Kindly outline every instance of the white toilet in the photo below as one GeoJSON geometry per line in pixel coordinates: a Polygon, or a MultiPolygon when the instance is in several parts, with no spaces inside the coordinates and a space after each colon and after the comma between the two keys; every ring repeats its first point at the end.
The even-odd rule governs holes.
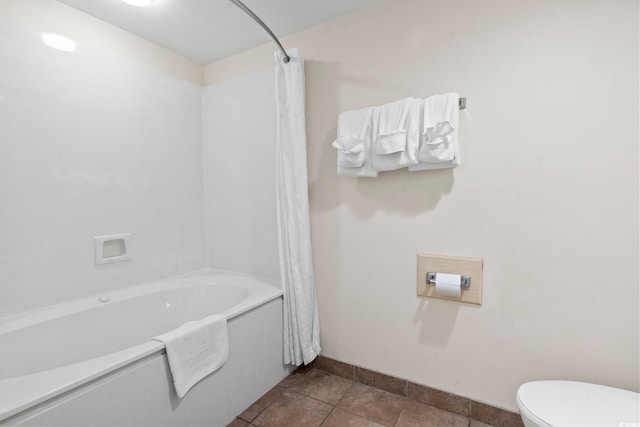
{"type": "Polygon", "coordinates": [[[610,387],[586,383],[569,381],[536,381],[523,384],[517,391],[517,402],[525,427],[640,427],[640,394],[633,392],[610,387]]]}

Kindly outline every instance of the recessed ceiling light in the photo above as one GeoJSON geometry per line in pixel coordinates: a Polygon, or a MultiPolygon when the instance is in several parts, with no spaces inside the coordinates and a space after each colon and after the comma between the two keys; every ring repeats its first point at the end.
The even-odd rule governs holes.
{"type": "Polygon", "coordinates": [[[77,47],[75,42],[71,39],[67,37],[60,34],[54,33],[43,33],[41,37],[44,44],[54,49],[66,52],[74,52],[77,47]]]}
{"type": "Polygon", "coordinates": [[[134,6],[141,7],[149,6],[153,1],[154,0],[121,0],[126,3],[134,6]]]}

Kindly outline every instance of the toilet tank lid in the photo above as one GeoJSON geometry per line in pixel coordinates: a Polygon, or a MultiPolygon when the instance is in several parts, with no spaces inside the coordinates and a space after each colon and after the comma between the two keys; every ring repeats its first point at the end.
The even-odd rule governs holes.
{"type": "Polygon", "coordinates": [[[633,392],[600,385],[570,381],[536,381],[522,384],[517,392],[518,404],[541,420],[552,426],[610,426],[614,427],[640,426],[640,394],[633,392]]]}

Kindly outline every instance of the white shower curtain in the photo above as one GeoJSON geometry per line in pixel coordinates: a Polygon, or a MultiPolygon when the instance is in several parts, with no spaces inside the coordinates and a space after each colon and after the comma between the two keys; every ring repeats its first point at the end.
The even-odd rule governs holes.
{"type": "Polygon", "coordinates": [[[282,52],[276,52],[276,97],[277,117],[276,148],[277,188],[276,186],[278,234],[281,278],[284,292],[284,360],[286,364],[298,365],[311,363],[320,352],[319,325],[312,257],[308,192],[306,145],[304,62],[297,49],[292,49],[287,52],[291,58],[289,63],[284,64],[282,52]]]}

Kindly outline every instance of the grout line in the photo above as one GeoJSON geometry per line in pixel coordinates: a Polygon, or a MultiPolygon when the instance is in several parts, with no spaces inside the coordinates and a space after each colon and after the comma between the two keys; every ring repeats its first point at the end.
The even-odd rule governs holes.
{"type": "MultiPolygon", "coordinates": [[[[344,398],[349,391],[355,384],[355,382],[353,381],[350,382],[352,383],[350,386],[341,397],[335,405],[335,407],[339,407],[338,406],[344,399],[344,398]]],[[[345,408],[340,408],[343,409],[345,408]]]]}
{"type": "MultiPolygon", "coordinates": [[[[337,406],[344,400],[344,398],[350,389],[354,387],[358,383],[355,381],[351,381],[351,385],[336,404],[335,403],[334,409],[337,408],[349,413],[350,414],[374,423],[379,424],[381,424],[364,416],[360,414],[354,412],[347,408],[337,406]]],[[[397,423],[397,418],[396,421],[397,423]]]]}
{"type": "Polygon", "coordinates": [[[406,402],[407,401],[403,402],[403,406],[401,410],[398,414],[398,415],[395,420],[393,426],[395,427],[397,424],[399,420],[401,415],[404,411],[406,408],[406,402]]]}
{"type": "Polygon", "coordinates": [[[322,421],[319,426],[320,427],[324,424],[329,417],[334,411],[337,408],[334,406],[324,419],[322,421]]]}
{"type": "Polygon", "coordinates": [[[307,395],[301,392],[299,392],[295,390],[287,389],[291,392],[298,394],[302,396],[316,401],[326,405],[332,406],[336,407],[330,403],[326,402],[321,400],[307,395]]]}
{"type": "MultiPolygon", "coordinates": [[[[350,414],[368,421],[381,425],[379,422],[372,420],[363,415],[356,413],[348,409],[344,408],[340,407],[342,408],[338,408],[350,414]]],[[[397,418],[396,421],[397,423],[397,418]]],[[[395,421],[394,424],[395,426],[395,421]]]]}
{"type": "MultiPolygon", "coordinates": [[[[260,411],[258,413],[253,419],[248,421],[250,424],[255,420],[268,408],[284,394],[284,392],[288,390],[288,388],[284,387],[283,386],[284,390],[280,393],[260,411]]],[[[265,395],[274,388],[278,386],[278,384],[271,389],[265,393],[265,395]]],[[[255,403],[254,401],[254,405],[257,401],[257,399],[255,403]]],[[[250,408],[253,404],[249,406],[250,408]]],[[[240,418],[240,416],[237,417],[240,418]]]]}
{"type": "Polygon", "coordinates": [[[407,406],[409,399],[405,396],[406,397],[402,397],[403,401],[402,406],[402,408],[398,414],[398,415],[395,421],[394,426],[397,424],[400,417],[407,407],[407,406]]]}

